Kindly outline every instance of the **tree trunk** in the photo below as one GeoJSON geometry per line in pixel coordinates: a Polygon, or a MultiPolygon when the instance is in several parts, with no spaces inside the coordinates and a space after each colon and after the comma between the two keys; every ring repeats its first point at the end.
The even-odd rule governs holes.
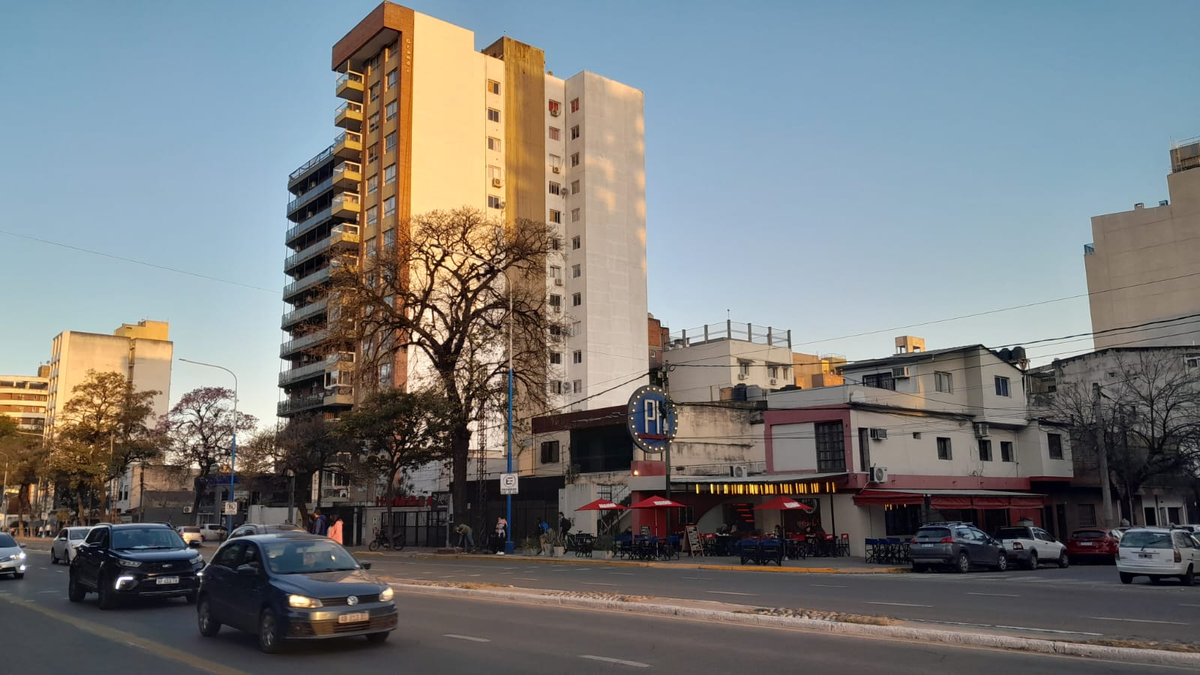
{"type": "MultiPolygon", "coordinates": [[[[192,511],[192,525],[199,526],[200,504],[202,496],[202,491],[198,488],[198,484],[194,482],[193,485],[194,489],[194,493],[192,511]]],[[[207,489],[207,483],[205,483],[205,489],[207,489]]]]}
{"type": "Polygon", "coordinates": [[[463,519],[467,512],[467,481],[469,457],[470,428],[465,420],[455,426],[452,432],[451,445],[452,471],[452,492],[453,514],[455,519],[463,519]]]}

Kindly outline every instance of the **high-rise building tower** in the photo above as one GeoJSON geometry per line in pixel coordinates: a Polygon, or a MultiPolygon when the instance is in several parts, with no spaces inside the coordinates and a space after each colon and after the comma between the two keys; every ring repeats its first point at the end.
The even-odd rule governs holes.
{"type": "MultiPolygon", "coordinates": [[[[545,354],[547,383],[553,405],[592,408],[625,403],[638,381],[585,399],[646,372],[645,318],[647,313],[643,94],[638,90],[585,71],[564,80],[546,71],[544,51],[506,37],[476,51],[473,32],[385,1],[333,47],[334,93],[345,102],[334,112],[334,124],[342,129],[331,145],[290,174],[286,273],[294,279],[285,289],[284,300],[294,308],[283,316],[282,328],[290,334],[279,355],[288,362],[278,382],[287,394],[277,410],[282,417],[317,411],[334,416],[354,403],[347,375],[354,358],[354,345],[330,345],[326,325],[329,299],[322,292],[339,257],[384,252],[411,216],[472,206],[503,222],[525,218],[552,223],[558,233],[556,248],[546,262],[546,289],[549,311],[562,315],[572,327],[566,342],[545,354]]],[[[383,383],[403,387],[417,361],[402,354],[378,374],[383,383]]]]}

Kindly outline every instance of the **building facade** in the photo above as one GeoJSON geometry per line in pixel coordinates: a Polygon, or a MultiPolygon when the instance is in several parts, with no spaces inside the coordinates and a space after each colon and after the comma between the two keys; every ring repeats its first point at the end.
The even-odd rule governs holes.
{"type": "Polygon", "coordinates": [[[0,376],[0,416],[7,417],[15,423],[19,432],[41,436],[45,427],[49,385],[49,366],[39,366],[37,376],[13,375],[0,376]]]}
{"type": "MultiPolygon", "coordinates": [[[[357,258],[386,251],[413,215],[471,207],[500,222],[528,219],[550,223],[559,235],[546,262],[545,283],[549,310],[571,327],[565,341],[545,354],[545,371],[552,406],[601,407],[624,401],[639,383],[634,382],[588,397],[647,371],[643,331],[647,314],[643,93],[633,88],[585,71],[563,80],[546,70],[543,50],[505,37],[477,51],[473,32],[385,1],[333,46],[334,94],[345,102],[334,112],[334,124],[342,129],[331,145],[290,174],[286,272],[294,280],[285,288],[284,300],[292,306],[281,322],[288,335],[279,355],[287,362],[278,382],[285,393],[277,412],[284,417],[319,411],[333,418],[356,400],[350,381],[355,346],[330,344],[326,314],[334,309],[326,292],[331,269],[342,255],[357,258]]],[[[381,366],[377,378],[383,386],[403,386],[420,375],[415,351],[381,366]]]]}
{"type": "Polygon", "coordinates": [[[1084,256],[1095,350],[1124,346],[1156,346],[1194,344],[1200,335],[1195,318],[1200,315],[1200,138],[1175,145],[1171,152],[1171,172],[1167,177],[1169,199],[1159,201],[1157,206],[1147,207],[1139,202],[1129,211],[1092,217],[1093,242],[1084,246],[1084,256]],[[1114,330],[1136,326],[1133,330],[1114,330]]]}
{"type": "Polygon", "coordinates": [[[662,357],[664,364],[674,366],[669,373],[669,388],[673,400],[684,402],[717,401],[731,397],[733,389],[740,387],[741,391],[754,387],[765,390],[794,386],[791,331],[745,323],[727,321],[671,333],[662,357]]]}

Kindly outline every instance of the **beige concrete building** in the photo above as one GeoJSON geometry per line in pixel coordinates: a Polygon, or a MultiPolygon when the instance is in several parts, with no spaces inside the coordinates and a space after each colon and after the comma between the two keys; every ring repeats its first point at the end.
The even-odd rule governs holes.
{"type": "Polygon", "coordinates": [[[677,366],[669,374],[669,389],[674,400],[684,402],[718,401],[735,394],[722,392],[742,386],[742,398],[746,388],[778,389],[794,385],[791,330],[727,321],[670,333],[663,355],[664,364],[677,366]]]}
{"type": "Polygon", "coordinates": [[[169,339],[169,326],[167,322],[144,320],[136,324],[123,324],[110,335],[65,330],[54,338],[48,376],[48,399],[46,405],[45,437],[52,438],[65,406],[71,398],[74,388],[86,380],[88,371],[121,373],[134,384],[136,391],[159,391],[153,400],[153,413],[157,416],[166,414],[169,408],[173,344],[169,339]]]}
{"type": "Polygon", "coordinates": [[[1145,347],[1195,344],[1200,337],[1200,323],[1193,317],[1200,314],[1200,138],[1176,145],[1171,151],[1171,173],[1167,176],[1168,198],[1151,207],[1138,202],[1132,210],[1092,217],[1093,243],[1085,245],[1085,264],[1088,286],[1094,343],[1096,350],[1121,346],[1145,347]],[[1152,322],[1159,323],[1127,331],[1113,330],[1152,322]]]}
{"type": "Polygon", "coordinates": [[[9,418],[16,424],[20,432],[31,434],[42,435],[45,425],[49,383],[50,366],[39,366],[37,376],[15,375],[0,375],[0,416],[9,418]]]}

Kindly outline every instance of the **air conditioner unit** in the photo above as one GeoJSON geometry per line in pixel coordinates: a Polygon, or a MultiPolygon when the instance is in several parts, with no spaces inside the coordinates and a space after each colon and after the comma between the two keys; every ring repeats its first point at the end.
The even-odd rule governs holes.
{"type": "Polygon", "coordinates": [[[552,109],[551,108],[550,113],[552,117],[556,117],[560,116],[560,110],[558,109],[552,109]]]}
{"type": "Polygon", "coordinates": [[[552,167],[552,172],[556,174],[562,173],[561,172],[561,167],[557,166],[553,166],[555,167],[552,167]]]}
{"type": "Polygon", "coordinates": [[[493,178],[492,181],[492,186],[496,188],[500,188],[502,185],[502,179],[498,178],[493,178]]]}
{"type": "Polygon", "coordinates": [[[190,514],[193,512],[193,508],[190,506],[184,506],[182,510],[183,514],[190,514]]]}
{"type": "Polygon", "coordinates": [[[554,285],[557,286],[563,286],[564,283],[562,278],[555,278],[554,281],[554,285]]]}
{"type": "Polygon", "coordinates": [[[343,489],[338,492],[338,497],[342,499],[348,499],[349,497],[349,493],[348,489],[343,489]]]}
{"type": "Polygon", "coordinates": [[[869,483],[886,483],[888,479],[888,469],[885,467],[874,466],[870,468],[869,483]]]}
{"type": "Polygon", "coordinates": [[[777,379],[775,378],[770,378],[769,383],[771,385],[776,385],[777,383],[777,379]]]}
{"type": "Polygon", "coordinates": [[[892,377],[897,379],[902,378],[908,378],[911,376],[909,367],[905,366],[903,367],[896,367],[892,368],[892,377]]]}
{"type": "Polygon", "coordinates": [[[561,306],[552,306],[551,309],[552,309],[552,313],[557,314],[561,314],[562,312],[561,306]]]}
{"type": "Polygon", "coordinates": [[[747,467],[743,465],[734,465],[729,467],[729,476],[736,478],[745,478],[747,475],[747,467]]]}
{"type": "Polygon", "coordinates": [[[744,373],[739,373],[737,376],[738,380],[743,380],[747,379],[748,375],[744,373]]]}
{"type": "Polygon", "coordinates": [[[869,431],[869,438],[872,440],[885,440],[888,436],[886,428],[870,428],[869,431]]]}
{"type": "Polygon", "coordinates": [[[973,425],[976,438],[980,439],[987,438],[989,433],[989,425],[985,422],[977,422],[973,425]]]}

